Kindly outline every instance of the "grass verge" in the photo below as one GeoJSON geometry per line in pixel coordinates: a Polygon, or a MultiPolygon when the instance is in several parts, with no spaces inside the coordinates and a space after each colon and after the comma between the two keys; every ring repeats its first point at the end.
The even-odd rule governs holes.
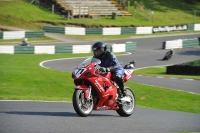
{"type": "MultiPolygon", "coordinates": [[[[50,43],[57,42],[61,42],[61,41],[53,39],[54,38],[45,37],[42,37],[38,38],[28,38],[28,42],[31,44],[32,42],[32,44],[41,43],[45,43],[52,42],[50,43]]],[[[0,38],[0,45],[17,45],[23,41],[25,39],[21,38],[23,39],[15,39],[1,40],[0,38]]]]}
{"type": "MultiPolygon", "coordinates": [[[[56,70],[46,69],[39,66],[39,63],[45,60],[53,59],[74,57],[87,56],[91,56],[91,54],[66,54],[44,55],[40,55],[18,54],[12,55],[4,54],[0,54],[1,65],[0,66],[0,99],[19,100],[38,100],[71,101],[72,96],[74,89],[73,79],[71,77],[71,73],[56,70]]],[[[129,82],[125,84],[130,87],[134,91],[136,98],[137,104],[135,105],[145,107],[162,109],[179,111],[196,113],[200,113],[200,95],[177,91],[166,88],[162,88],[151,86],[144,85],[136,83],[129,82]]]]}
{"type": "Polygon", "coordinates": [[[151,67],[149,68],[139,69],[135,71],[135,75],[139,75],[152,76],[162,76],[167,78],[171,77],[176,78],[187,79],[191,79],[200,80],[200,76],[183,75],[176,75],[170,74],[166,74],[166,67],[151,67]]]}
{"type": "MultiPolygon", "coordinates": [[[[144,7],[144,11],[138,7],[135,16],[117,16],[116,20],[111,19],[111,16],[104,17],[100,17],[100,19],[81,19],[77,19],[67,20],[67,18],[53,13],[50,11],[37,5],[27,3],[26,0],[19,0],[15,1],[0,1],[1,8],[0,9],[0,25],[3,25],[21,27],[21,28],[35,30],[42,29],[44,25],[54,25],[58,26],[75,25],[90,27],[124,26],[159,26],[188,24],[195,23],[199,23],[200,19],[199,11],[200,9],[200,3],[194,4],[189,4],[182,0],[151,0],[145,1],[147,0],[138,0],[138,2],[144,7]],[[155,12],[150,17],[150,13],[155,12]]],[[[134,0],[131,0],[131,4],[129,10],[130,13],[134,14],[134,6],[133,4],[134,0]]]]}

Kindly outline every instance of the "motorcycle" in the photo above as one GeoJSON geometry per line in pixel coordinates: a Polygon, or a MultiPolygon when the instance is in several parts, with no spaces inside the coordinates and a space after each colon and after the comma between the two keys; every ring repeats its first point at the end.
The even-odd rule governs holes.
{"type": "MultiPolygon", "coordinates": [[[[91,114],[92,110],[114,110],[121,116],[127,117],[133,114],[135,106],[135,96],[133,92],[129,87],[125,87],[126,92],[126,96],[122,97],[124,98],[119,98],[117,92],[121,90],[119,88],[112,78],[111,73],[112,72],[103,72],[99,71],[100,67],[99,64],[102,62],[98,59],[96,58],[88,58],[85,60],[77,66],[72,73],[72,78],[74,79],[74,83],[76,86],[74,91],[72,100],[73,104],[73,107],[77,114],[82,117],[86,117],[91,114]]],[[[124,82],[127,82],[131,77],[134,73],[134,69],[124,69],[125,73],[123,79],[124,77],[124,82]]]]}
{"type": "Polygon", "coordinates": [[[124,67],[124,69],[131,69],[135,68],[135,65],[136,61],[132,60],[134,61],[129,62],[129,64],[126,64],[124,67]]]}
{"type": "Polygon", "coordinates": [[[25,41],[24,39],[22,42],[17,45],[22,46],[30,46],[30,44],[26,41],[28,40],[25,41]]]}
{"type": "Polygon", "coordinates": [[[162,60],[167,60],[171,59],[174,54],[173,50],[172,49],[166,53],[162,60]]]}

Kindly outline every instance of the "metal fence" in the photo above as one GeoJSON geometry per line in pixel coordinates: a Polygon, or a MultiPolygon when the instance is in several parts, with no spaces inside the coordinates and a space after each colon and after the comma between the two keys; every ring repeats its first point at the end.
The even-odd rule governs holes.
{"type": "Polygon", "coordinates": [[[175,12],[175,13],[168,12],[167,14],[167,12],[161,15],[156,13],[156,12],[149,9],[150,10],[146,10],[140,11],[134,12],[134,16],[132,17],[140,17],[147,20],[161,20],[165,21],[178,20],[184,20],[191,19],[189,20],[194,19],[192,20],[196,19],[199,19],[200,17],[200,11],[196,12],[196,11],[178,13],[175,12]]]}
{"type": "Polygon", "coordinates": [[[116,0],[124,9],[129,10],[130,2],[129,0],[116,0]]]}

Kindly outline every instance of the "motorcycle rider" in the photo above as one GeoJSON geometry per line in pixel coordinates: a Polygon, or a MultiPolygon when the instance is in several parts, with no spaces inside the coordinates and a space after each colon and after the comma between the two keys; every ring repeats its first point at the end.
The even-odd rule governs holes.
{"type": "Polygon", "coordinates": [[[24,40],[18,45],[24,46],[28,46],[28,38],[24,38],[24,40]]]}
{"type": "Polygon", "coordinates": [[[115,55],[112,52],[108,51],[107,50],[106,44],[103,42],[97,42],[93,44],[92,48],[94,56],[93,57],[101,60],[101,64],[98,64],[102,67],[99,70],[103,72],[108,72],[109,70],[112,74],[112,77],[113,79],[119,87],[120,90],[118,90],[119,97],[121,98],[125,96],[126,96],[126,92],[124,88],[124,79],[123,81],[124,70],[120,63],[117,59],[115,55]]]}
{"type": "Polygon", "coordinates": [[[169,49],[171,50],[167,52],[162,60],[169,60],[174,54],[174,50],[173,49],[169,49]]]}

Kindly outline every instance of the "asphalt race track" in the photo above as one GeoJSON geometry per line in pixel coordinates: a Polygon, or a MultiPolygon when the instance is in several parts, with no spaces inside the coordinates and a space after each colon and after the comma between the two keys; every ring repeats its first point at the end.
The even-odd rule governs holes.
{"type": "MultiPolygon", "coordinates": [[[[200,114],[171,111],[146,108],[136,107],[135,111],[131,117],[121,117],[114,111],[93,111],[91,115],[84,118],[77,116],[70,102],[49,102],[27,101],[0,101],[0,133],[122,133],[120,132],[129,133],[158,133],[181,132],[200,132],[200,114]]],[[[116,40],[104,41],[108,43],[116,43],[132,41],[137,42],[137,49],[128,55],[121,55],[117,58],[124,64],[128,63],[129,61],[136,60],[136,67],[139,68],[151,66],[160,66],[172,64],[177,64],[200,59],[200,48],[194,48],[176,49],[175,54],[170,61],[160,61],[168,50],[161,49],[163,41],[170,40],[199,37],[199,35],[190,35],[172,36],[164,37],[144,38],[120,40],[116,40]]],[[[130,81],[174,89],[195,93],[194,95],[200,94],[200,81],[185,79],[177,79],[157,77],[133,76],[130,81]]],[[[46,61],[42,63],[43,67],[65,71],[72,71],[74,67],[84,59],[87,57],[82,58],[54,60],[52,61],[46,61]]],[[[78,42],[75,44],[88,44],[88,42],[78,42]]]]}
{"type": "Polygon", "coordinates": [[[200,121],[200,115],[196,114],[162,110],[143,108],[136,108],[132,116],[128,117],[121,117],[114,111],[93,111],[91,115],[83,118],[76,115],[71,103],[53,102],[47,102],[9,101],[0,101],[0,107],[1,105],[0,114],[0,132],[3,133],[123,133],[164,133],[186,131],[191,132],[195,132],[200,131],[199,123],[200,121]]]}

